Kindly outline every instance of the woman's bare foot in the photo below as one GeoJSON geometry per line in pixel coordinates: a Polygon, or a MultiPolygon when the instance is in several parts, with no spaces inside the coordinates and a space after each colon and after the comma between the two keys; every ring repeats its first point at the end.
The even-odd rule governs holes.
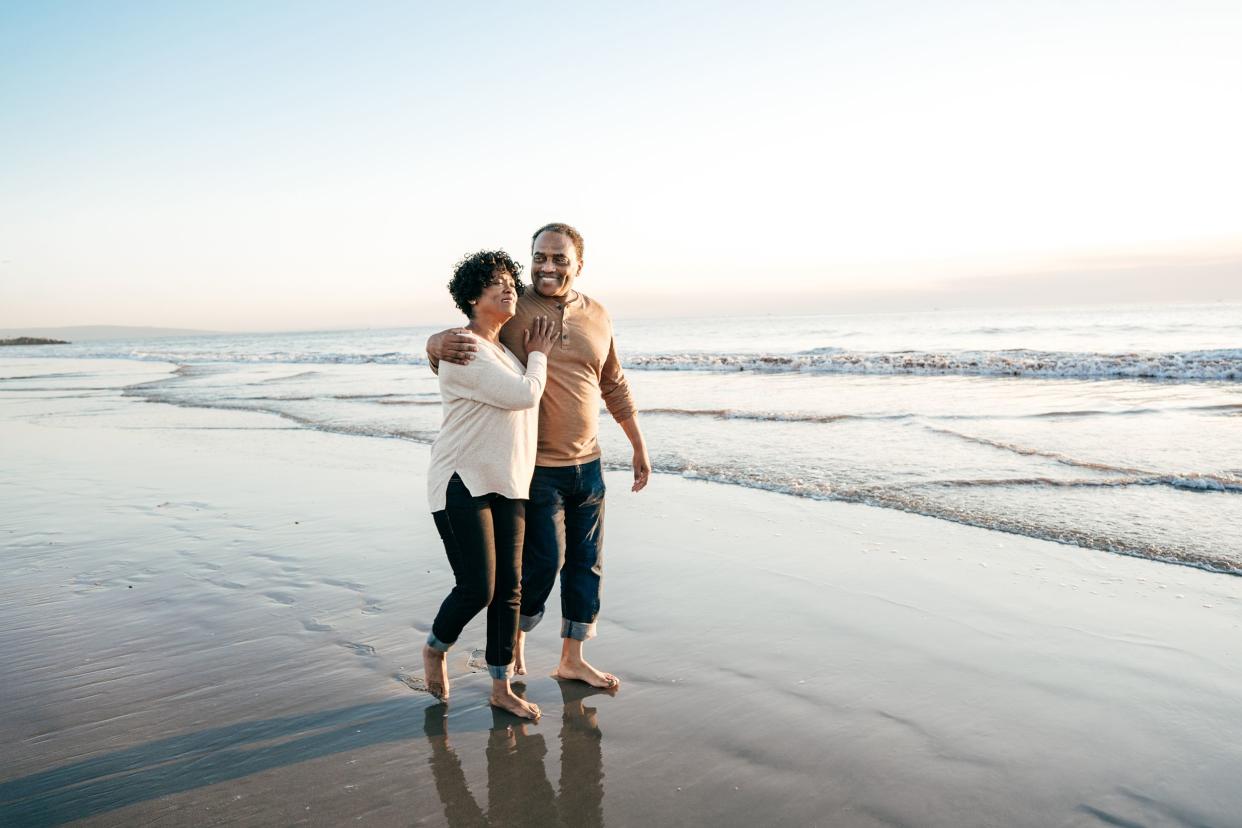
{"type": "Polygon", "coordinates": [[[429,693],[442,701],[447,701],[449,697],[449,683],[446,665],[446,654],[425,644],[422,653],[426,686],[429,693]]]}
{"type": "Polygon", "coordinates": [[[615,675],[598,670],[583,659],[567,659],[563,657],[551,677],[562,680],[571,680],[583,682],[593,687],[609,691],[619,689],[620,681],[615,675]]]}
{"type": "Polygon", "coordinates": [[[533,703],[526,701],[514,693],[506,679],[494,679],[490,700],[490,704],[521,718],[535,720],[539,719],[541,715],[541,709],[533,703]]]}
{"type": "Polygon", "coordinates": [[[517,635],[515,642],[514,655],[514,673],[517,675],[526,675],[526,670],[524,658],[524,648],[525,632],[519,629],[517,635]]]}

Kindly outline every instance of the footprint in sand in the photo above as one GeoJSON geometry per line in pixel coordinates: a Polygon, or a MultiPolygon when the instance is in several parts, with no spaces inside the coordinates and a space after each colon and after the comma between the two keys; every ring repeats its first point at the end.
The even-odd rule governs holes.
{"type": "Polygon", "coordinates": [[[263,559],[279,563],[286,562],[293,563],[297,563],[298,559],[293,557],[272,553],[252,553],[252,557],[263,559]]]}
{"type": "Polygon", "coordinates": [[[474,672],[486,672],[488,667],[486,662],[484,649],[473,649],[467,661],[467,667],[474,672]]]}
{"type": "Polygon", "coordinates": [[[375,648],[369,645],[352,642],[340,642],[340,646],[350,650],[361,656],[375,656],[376,652],[375,648]]]}
{"type": "Polygon", "coordinates": [[[305,630],[315,632],[328,632],[334,629],[331,625],[321,623],[313,619],[304,619],[302,623],[305,630]]]}
{"type": "Polygon", "coordinates": [[[429,692],[426,684],[423,678],[402,672],[394,673],[394,679],[413,690],[420,692],[429,692]]]}
{"type": "Polygon", "coordinates": [[[286,593],[272,591],[274,592],[264,592],[264,596],[277,603],[284,605],[291,605],[296,603],[296,598],[286,593]]]}
{"type": "Polygon", "coordinates": [[[333,586],[341,587],[352,591],[359,592],[363,590],[364,586],[356,582],[334,578],[323,578],[322,583],[333,586]]]}
{"type": "Polygon", "coordinates": [[[361,614],[378,614],[385,611],[377,599],[366,599],[366,605],[361,610],[361,614]]]}

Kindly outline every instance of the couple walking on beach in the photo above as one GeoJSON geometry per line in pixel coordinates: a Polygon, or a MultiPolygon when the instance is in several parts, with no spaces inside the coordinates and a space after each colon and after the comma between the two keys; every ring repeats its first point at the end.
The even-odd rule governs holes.
{"type": "Polygon", "coordinates": [[[426,353],[439,378],[444,412],[442,428],[432,448],[428,479],[429,504],[455,577],[455,586],[441,605],[422,653],[427,687],[439,699],[449,698],[446,654],[471,618],[487,608],[486,664],[493,683],[490,703],[524,718],[538,719],[541,710],[512,692],[510,677],[525,674],[524,636],[540,622],[559,571],[561,583],[562,651],[554,676],[604,689],[618,688],[619,679],[590,665],[583,656],[583,642],[595,636],[603,562],[604,482],[597,437],[600,398],[633,447],[634,492],[646,487],[651,466],[629,389],[616,354],[610,318],[603,306],[573,288],[583,266],[583,239],[576,229],[556,222],[540,228],[532,238],[532,288],[528,290],[521,280],[522,267],[502,251],[481,251],[457,264],[448,291],[469,321],[466,327],[439,332],[428,340],[426,353]]]}

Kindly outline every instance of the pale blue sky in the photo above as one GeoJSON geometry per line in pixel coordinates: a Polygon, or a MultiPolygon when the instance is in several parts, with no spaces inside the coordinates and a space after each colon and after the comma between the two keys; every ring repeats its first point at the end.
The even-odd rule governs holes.
{"type": "Polygon", "coordinates": [[[531,229],[551,219],[576,223],[588,238],[583,287],[627,316],[1048,301],[1042,280],[1074,300],[1242,300],[1241,114],[1242,3],[1132,2],[841,3],[633,3],[607,8],[525,4],[519,9],[400,3],[166,3],[10,2],[0,5],[0,327],[111,323],[238,329],[404,324],[454,319],[443,285],[457,256],[476,248],[502,246],[525,259],[531,229]]]}

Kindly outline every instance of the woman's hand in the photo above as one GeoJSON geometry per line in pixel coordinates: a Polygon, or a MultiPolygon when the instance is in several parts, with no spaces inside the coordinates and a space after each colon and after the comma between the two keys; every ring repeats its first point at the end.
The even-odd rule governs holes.
{"type": "Polygon", "coordinates": [[[556,339],[553,322],[541,316],[534,319],[532,328],[524,331],[525,345],[528,353],[537,351],[546,355],[550,352],[556,339]]]}

